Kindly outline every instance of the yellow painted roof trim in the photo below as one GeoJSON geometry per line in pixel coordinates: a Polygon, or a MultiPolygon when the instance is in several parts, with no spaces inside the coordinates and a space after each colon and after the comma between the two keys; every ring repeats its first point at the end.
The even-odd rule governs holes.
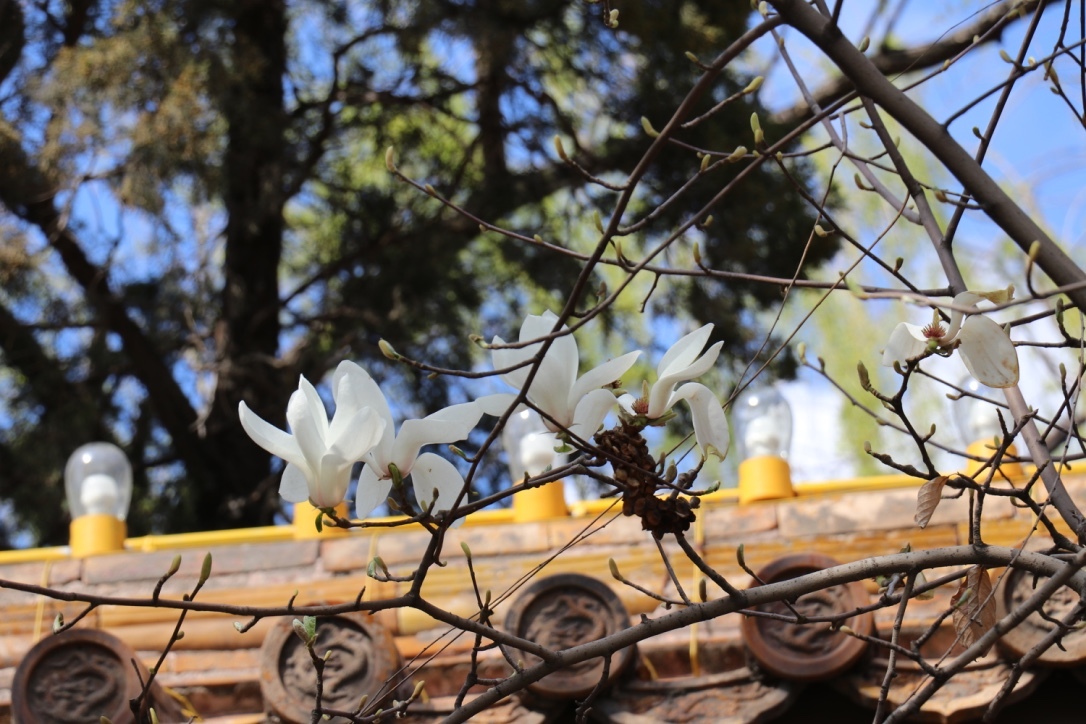
{"type": "MultiPolygon", "coordinates": [[[[276,542],[294,540],[293,526],[286,525],[163,535],[152,535],[127,539],[126,550],[145,552],[169,549],[276,542]]],[[[794,484],[797,496],[820,495],[830,493],[867,491],[919,486],[923,481],[904,475],[887,475],[852,479],[794,484]]],[[[63,560],[70,557],[68,546],[59,547],[0,551],[0,565],[63,560]]],[[[479,511],[466,519],[465,527],[505,524],[514,522],[514,510],[505,509],[479,511]]],[[[616,500],[612,498],[572,503],[570,507],[571,515],[577,517],[598,515],[616,504],[616,500]]],[[[703,497],[703,503],[711,505],[734,505],[739,493],[734,487],[716,491],[703,497]]],[[[369,535],[393,535],[400,531],[417,530],[415,525],[397,527],[365,529],[354,533],[369,535]]],[[[391,516],[366,520],[372,523],[387,523],[403,520],[403,516],[391,516]]]]}

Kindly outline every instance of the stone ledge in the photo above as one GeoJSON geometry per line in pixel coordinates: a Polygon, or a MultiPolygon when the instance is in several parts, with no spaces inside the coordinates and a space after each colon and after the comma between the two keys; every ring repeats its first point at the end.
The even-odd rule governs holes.
{"type": "Polygon", "coordinates": [[[83,562],[82,583],[92,584],[146,580],[155,581],[165,573],[176,555],[181,555],[181,563],[177,576],[184,578],[198,578],[206,552],[210,552],[213,560],[211,575],[237,573],[312,565],[317,561],[319,548],[316,540],[264,543],[255,543],[232,546],[216,546],[207,551],[187,548],[183,551],[127,552],[87,558],[83,562]]]}

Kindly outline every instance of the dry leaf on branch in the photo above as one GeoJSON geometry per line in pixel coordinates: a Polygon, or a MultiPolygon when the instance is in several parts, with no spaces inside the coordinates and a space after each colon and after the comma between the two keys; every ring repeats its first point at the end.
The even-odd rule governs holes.
{"type": "Polygon", "coordinates": [[[952,597],[950,603],[954,610],[953,619],[955,630],[962,645],[967,648],[972,645],[995,626],[997,620],[996,605],[992,584],[987,570],[980,566],[973,566],[959,584],[959,588],[952,597]]]}
{"type": "Polygon", "coordinates": [[[944,475],[933,478],[924,483],[918,491],[917,504],[914,520],[920,528],[926,527],[940,502],[943,488],[949,477],[944,475]]]}

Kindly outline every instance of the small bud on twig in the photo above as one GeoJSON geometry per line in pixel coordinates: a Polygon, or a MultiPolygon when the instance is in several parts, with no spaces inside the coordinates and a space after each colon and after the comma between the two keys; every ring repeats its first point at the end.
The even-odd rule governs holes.
{"type": "Polygon", "coordinates": [[[764,76],[757,76],[740,92],[743,94],[748,94],[756,92],[760,88],[764,81],[764,76]]]}
{"type": "Polygon", "coordinates": [[[553,139],[554,146],[557,153],[561,160],[569,162],[569,160],[560,137],[556,134],[553,139]]]}
{"type": "Polygon", "coordinates": [[[395,350],[391,344],[384,339],[380,339],[378,343],[379,348],[383,355],[387,358],[394,361],[399,361],[403,358],[395,350]]]}
{"type": "Polygon", "coordinates": [[[750,122],[751,128],[754,134],[754,145],[757,147],[764,144],[764,133],[761,127],[759,118],[757,112],[753,112],[751,115],[750,122]]]}
{"type": "Polygon", "coordinates": [[[212,567],[212,556],[209,551],[205,556],[202,565],[199,580],[199,585],[203,585],[207,581],[210,576],[212,567]]]}

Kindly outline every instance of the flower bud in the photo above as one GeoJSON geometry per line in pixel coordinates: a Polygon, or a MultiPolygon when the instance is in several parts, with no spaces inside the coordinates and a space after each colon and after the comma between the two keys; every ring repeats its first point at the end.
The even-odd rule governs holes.
{"type": "Polygon", "coordinates": [[[212,556],[209,551],[205,556],[202,565],[199,580],[200,585],[204,584],[208,579],[210,577],[212,565],[212,556]]]}
{"type": "Polygon", "coordinates": [[[553,139],[554,146],[557,153],[561,160],[569,162],[569,160],[560,137],[556,134],[553,139]]]}
{"type": "Polygon", "coordinates": [[[747,94],[754,93],[760,88],[764,81],[764,76],[756,76],[740,93],[747,94]]]}
{"type": "Polygon", "coordinates": [[[390,343],[383,339],[380,339],[378,343],[379,348],[383,355],[387,358],[394,361],[399,361],[402,357],[395,350],[390,343]]]}
{"type": "Polygon", "coordinates": [[[295,618],[292,622],[293,631],[303,643],[308,644],[307,632],[303,623],[300,619],[295,618]]]}
{"type": "Polygon", "coordinates": [[[764,133],[760,125],[760,120],[756,111],[751,114],[750,122],[751,128],[754,134],[754,143],[756,147],[762,145],[764,142],[764,133]]]}

